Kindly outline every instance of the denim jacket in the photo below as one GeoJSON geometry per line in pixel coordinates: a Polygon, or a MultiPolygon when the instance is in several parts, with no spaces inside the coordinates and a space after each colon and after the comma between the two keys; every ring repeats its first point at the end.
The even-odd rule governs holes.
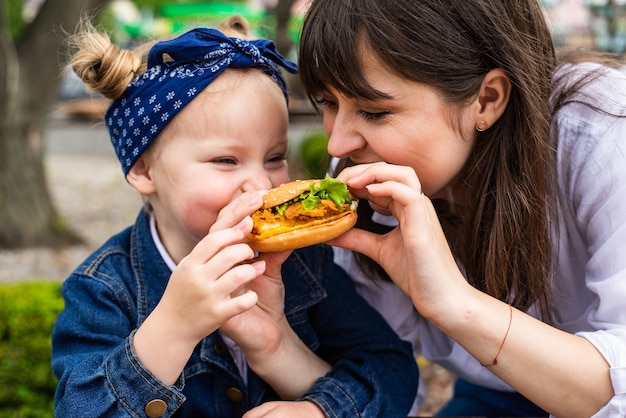
{"type": "MultiPolygon", "coordinates": [[[[134,225],[111,238],[75,270],[63,284],[65,307],[55,323],[52,348],[52,368],[59,380],[55,401],[55,416],[60,417],[240,417],[248,410],[264,402],[279,399],[276,393],[249,368],[246,385],[219,333],[215,332],[199,343],[175,385],[167,386],[144,367],[134,352],[132,340],[135,331],[159,302],[171,272],[158,252],[150,233],[149,216],[142,211],[134,225]]],[[[326,244],[295,251],[283,265],[282,271],[285,288],[285,312],[289,323],[305,344],[334,367],[331,372],[319,379],[300,399],[313,401],[330,417],[405,417],[411,406],[417,390],[418,371],[409,344],[400,340],[378,313],[357,294],[350,279],[343,270],[333,263],[332,250],[326,244]]]]}

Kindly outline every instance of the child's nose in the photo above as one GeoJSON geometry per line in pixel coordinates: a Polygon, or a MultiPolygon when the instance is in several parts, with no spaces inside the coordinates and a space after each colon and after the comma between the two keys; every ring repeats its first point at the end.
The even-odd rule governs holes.
{"type": "Polygon", "coordinates": [[[243,186],[244,191],[264,190],[268,190],[272,188],[272,184],[269,177],[266,173],[253,173],[244,183],[244,188],[243,186]]]}

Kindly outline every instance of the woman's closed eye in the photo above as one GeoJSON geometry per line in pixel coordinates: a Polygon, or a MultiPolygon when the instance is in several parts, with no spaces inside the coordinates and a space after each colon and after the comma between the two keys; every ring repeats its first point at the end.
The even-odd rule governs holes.
{"type": "Polygon", "coordinates": [[[319,105],[325,108],[329,109],[333,109],[337,107],[337,103],[329,99],[322,97],[314,99],[316,100],[314,101],[319,105]]]}
{"type": "MultiPolygon", "coordinates": [[[[368,122],[375,122],[382,121],[386,117],[392,113],[389,111],[369,111],[362,109],[356,111],[357,115],[363,119],[368,122]]],[[[338,103],[332,100],[327,98],[322,97],[315,99],[316,103],[323,107],[327,110],[332,111],[336,111],[338,107],[338,103]]]]}
{"type": "Polygon", "coordinates": [[[377,122],[382,120],[387,116],[391,114],[389,111],[371,112],[363,110],[360,110],[356,113],[365,120],[369,122],[377,122]]]}

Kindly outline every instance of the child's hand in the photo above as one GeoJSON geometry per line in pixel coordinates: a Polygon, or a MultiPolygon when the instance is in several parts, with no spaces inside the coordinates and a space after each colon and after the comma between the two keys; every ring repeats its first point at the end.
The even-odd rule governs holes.
{"type": "Polygon", "coordinates": [[[252,290],[243,290],[245,285],[263,273],[265,266],[262,261],[248,262],[255,255],[247,245],[241,243],[252,227],[251,218],[246,218],[236,226],[208,234],[179,264],[172,274],[160,302],[135,334],[134,343],[136,352],[144,365],[165,382],[172,384],[175,382],[198,342],[216,330],[228,319],[248,310],[256,304],[257,296],[252,290]]]}
{"type": "MultiPolygon", "coordinates": [[[[281,277],[281,266],[291,252],[282,252],[284,253],[261,254],[256,262],[266,265],[265,272],[239,292],[253,291],[258,297],[258,303],[251,309],[234,317],[221,327],[221,331],[230,337],[243,349],[247,356],[256,354],[260,357],[276,350],[288,325],[284,316],[284,289],[281,277]]],[[[262,197],[265,191],[256,191],[241,194],[219,212],[216,222],[211,229],[211,233],[230,227],[262,206],[263,202],[262,197]]]]}
{"type": "Polygon", "coordinates": [[[257,304],[249,310],[231,318],[220,329],[238,344],[244,351],[249,360],[266,358],[276,352],[289,326],[284,314],[284,287],[281,274],[281,266],[291,252],[287,252],[262,254],[257,258],[257,262],[263,262],[266,267],[264,273],[247,285],[246,290],[254,292],[258,298],[257,304]]]}
{"type": "MultiPolygon", "coordinates": [[[[260,254],[259,260],[263,259],[267,267],[264,273],[246,286],[258,295],[258,301],[254,307],[230,319],[221,327],[221,331],[234,340],[245,353],[250,368],[273,388],[282,399],[289,400],[297,399],[310,389],[317,379],[323,376],[331,370],[331,366],[319,357],[306,346],[290,326],[284,314],[284,287],[281,274],[281,265],[291,252],[260,254]]],[[[302,402],[288,403],[267,415],[269,416],[314,416],[309,414],[299,415],[293,408],[301,412],[302,402]],[[274,415],[279,412],[285,411],[285,415],[274,415]]]]}
{"type": "Polygon", "coordinates": [[[244,219],[237,227],[211,233],[199,242],[189,255],[182,259],[172,274],[165,292],[157,308],[167,311],[167,316],[176,321],[175,327],[178,337],[196,344],[205,337],[215,331],[228,319],[253,307],[257,301],[257,295],[249,290],[241,291],[246,284],[260,275],[266,269],[263,262],[247,263],[254,255],[247,245],[239,243],[249,229],[251,219],[244,219]]]}
{"type": "MultiPolygon", "coordinates": [[[[296,399],[312,386],[315,381],[330,370],[330,366],[318,357],[302,342],[291,328],[284,314],[284,288],[280,268],[291,252],[261,254],[254,262],[266,267],[257,278],[249,282],[240,292],[254,292],[258,298],[256,305],[229,320],[219,329],[236,342],[245,353],[249,366],[263,379],[284,399],[296,399]]],[[[215,232],[222,228],[228,228],[233,221],[251,213],[262,205],[262,193],[247,193],[241,195],[221,211],[211,233],[215,232]]],[[[247,236],[251,229],[251,224],[249,229],[245,232],[247,236]]]]}
{"type": "Polygon", "coordinates": [[[269,417],[276,418],[307,417],[313,418],[318,417],[322,418],[325,416],[321,409],[314,403],[310,401],[277,401],[273,402],[267,402],[249,411],[243,415],[243,418],[265,418],[269,417]]]}
{"type": "MultiPolygon", "coordinates": [[[[299,338],[290,326],[284,314],[284,287],[280,268],[291,252],[287,251],[279,253],[261,253],[255,262],[266,265],[264,272],[257,278],[249,282],[241,291],[253,291],[258,297],[257,303],[250,309],[228,320],[220,329],[224,333],[238,344],[245,354],[250,368],[269,384],[284,399],[296,399],[309,389],[317,379],[330,371],[330,366],[313,353],[299,338]]],[[[212,231],[228,226],[233,220],[251,213],[262,205],[262,192],[255,196],[250,194],[241,195],[221,211],[212,231]]]]}

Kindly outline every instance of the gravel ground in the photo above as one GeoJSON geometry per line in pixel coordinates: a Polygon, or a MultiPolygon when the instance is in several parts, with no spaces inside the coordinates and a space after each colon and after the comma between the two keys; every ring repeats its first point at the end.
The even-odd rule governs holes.
{"type": "MultiPolygon", "coordinates": [[[[65,125],[61,122],[53,124],[48,156],[45,162],[50,191],[57,211],[63,218],[86,242],[82,245],[60,249],[38,248],[10,251],[0,249],[0,283],[6,283],[39,280],[62,280],[92,252],[100,246],[110,236],[133,223],[142,203],[140,196],[124,180],[118,161],[114,156],[102,127],[65,125]]],[[[428,391],[427,399],[418,416],[432,416],[450,396],[452,392],[453,377],[439,366],[420,361],[420,369],[428,391]]]]}
{"type": "Polygon", "coordinates": [[[104,155],[87,156],[76,154],[51,154],[46,161],[46,166],[49,186],[56,209],[70,227],[84,239],[85,244],[68,248],[57,249],[47,248],[37,248],[9,251],[0,249],[0,282],[12,282],[30,280],[63,280],[82,261],[94,250],[100,246],[108,237],[134,222],[135,217],[142,204],[141,197],[125,182],[118,162],[113,157],[104,155]]]}

